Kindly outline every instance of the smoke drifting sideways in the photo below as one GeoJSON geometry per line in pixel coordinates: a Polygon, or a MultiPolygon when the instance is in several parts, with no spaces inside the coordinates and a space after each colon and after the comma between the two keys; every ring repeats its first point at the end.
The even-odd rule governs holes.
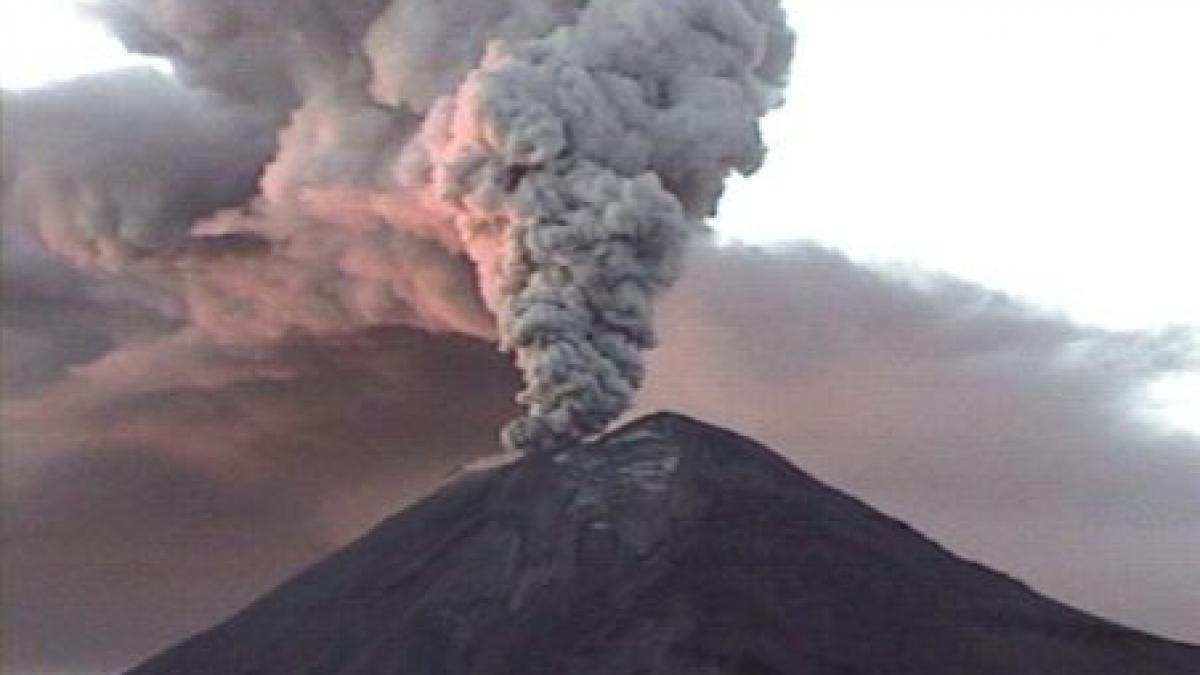
{"type": "Polygon", "coordinates": [[[349,335],[287,338],[268,347],[218,345],[192,328],[146,307],[139,289],[111,280],[83,282],[60,259],[27,255],[14,264],[15,244],[4,248],[3,378],[0,431],[4,462],[0,503],[2,510],[0,671],[85,673],[122,671],[141,657],[223,616],[282,577],[358,535],[360,528],[417,497],[458,465],[494,447],[495,427],[518,412],[511,395],[519,380],[505,358],[484,341],[402,327],[368,329],[349,335]]]}
{"type": "Polygon", "coordinates": [[[641,351],[654,345],[652,298],[675,280],[685,242],[714,211],[727,173],[753,173],[764,157],[757,120],[780,101],[794,42],[777,0],[525,0],[521,2],[406,0],[256,0],[252,2],[105,0],[92,8],[131,49],[171,59],[179,82],[145,72],[103,76],[6,99],[5,220],[29,227],[46,246],[93,274],[119,277],[140,285],[202,334],[229,345],[271,344],[296,334],[325,335],[399,325],[495,340],[515,357],[527,385],[517,398],[527,409],[502,435],[508,448],[550,449],[601,431],[628,407],[645,374],[641,351]]]}

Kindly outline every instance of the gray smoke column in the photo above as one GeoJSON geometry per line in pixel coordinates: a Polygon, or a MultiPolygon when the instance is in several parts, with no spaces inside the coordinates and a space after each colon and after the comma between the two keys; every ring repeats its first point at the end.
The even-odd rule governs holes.
{"type": "MultiPolygon", "coordinates": [[[[130,48],[171,58],[181,84],[141,82],[162,100],[193,103],[195,124],[177,133],[178,113],[120,131],[129,142],[117,145],[105,125],[81,124],[69,147],[45,146],[56,130],[36,123],[37,100],[15,100],[11,133],[16,172],[5,176],[6,219],[24,222],[49,247],[106,274],[129,275],[173,298],[193,324],[218,340],[247,343],[278,340],[294,332],[319,335],[401,324],[494,339],[515,355],[527,385],[519,398],[528,413],[505,429],[506,445],[525,450],[549,448],[598,432],[628,407],[644,376],[641,351],[654,345],[653,296],[674,281],[686,240],[713,213],[728,172],[752,173],[764,158],[757,120],[780,101],[793,42],[777,0],[466,0],[449,4],[432,0],[106,0],[94,7],[130,48]],[[170,207],[176,194],[207,195],[181,208],[170,207]],[[194,144],[205,148],[203,164],[190,165],[194,144]],[[155,145],[137,143],[145,132],[163,140],[155,145]],[[87,132],[93,126],[107,132],[105,141],[87,132]]],[[[61,109],[96,113],[128,86],[118,77],[101,86],[68,85],[65,92],[84,98],[61,109]]]]}
{"type": "Polygon", "coordinates": [[[759,166],[763,152],[757,133],[757,119],[777,101],[790,44],[778,7],[760,2],[677,0],[615,0],[589,5],[573,24],[519,45],[491,44],[480,67],[469,73],[454,95],[437,101],[400,165],[402,185],[432,185],[476,265],[485,302],[500,318],[501,346],[514,350],[528,386],[519,398],[530,412],[505,430],[509,446],[525,448],[549,446],[597,432],[627,408],[644,375],[640,351],[654,345],[651,299],[675,278],[682,244],[703,216],[713,213],[726,174],[733,168],[748,174],[759,166]]]}

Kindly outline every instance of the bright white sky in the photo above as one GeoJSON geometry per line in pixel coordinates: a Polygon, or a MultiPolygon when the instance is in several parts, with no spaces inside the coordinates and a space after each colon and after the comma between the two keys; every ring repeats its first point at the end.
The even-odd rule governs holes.
{"type": "MultiPolygon", "coordinates": [[[[1184,0],[784,0],[801,39],[788,105],[768,118],[765,133],[771,156],[759,175],[731,184],[716,226],[729,237],[762,242],[807,238],[835,246],[858,260],[911,263],[977,281],[1084,322],[1116,329],[1154,328],[1170,324],[1200,324],[1200,1],[1184,0]]],[[[0,87],[19,88],[141,62],[72,10],[72,0],[0,0],[0,87]]],[[[1200,374],[1164,381],[1155,394],[1166,415],[1181,425],[1200,430],[1200,374]]]]}

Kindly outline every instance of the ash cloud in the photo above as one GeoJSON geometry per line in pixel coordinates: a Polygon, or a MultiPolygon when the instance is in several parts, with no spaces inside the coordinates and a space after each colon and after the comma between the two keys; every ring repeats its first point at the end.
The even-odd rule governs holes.
{"type": "Polygon", "coordinates": [[[479,68],[469,73],[452,97],[440,99],[428,113],[413,152],[401,157],[402,185],[429,185],[451,219],[477,269],[484,301],[498,315],[501,347],[514,352],[527,384],[519,399],[529,411],[503,432],[508,447],[547,450],[599,432],[629,406],[644,374],[641,351],[655,345],[652,312],[653,297],[673,282],[685,240],[714,210],[728,172],[752,173],[764,158],[756,121],[780,100],[792,43],[779,6],[762,2],[629,1],[589,3],[571,23],[541,38],[512,46],[490,43],[479,68]]]}
{"type": "Polygon", "coordinates": [[[777,0],[541,0],[444,4],[430,0],[330,2],[325,0],[186,1],[106,0],[93,8],[131,48],[167,58],[190,89],[132,74],[85,81],[15,102],[16,175],[5,201],[17,204],[13,218],[34,230],[48,247],[83,266],[136,279],[169,295],[198,329],[225,343],[266,344],[297,334],[324,335],[398,324],[498,340],[524,374],[526,413],[505,428],[505,444],[525,450],[549,449],[599,432],[629,407],[643,376],[642,351],[654,345],[652,300],[674,280],[684,243],[714,211],[727,173],[752,173],[764,159],[757,120],[780,102],[793,42],[777,0]],[[132,116],[112,101],[137,100],[138,125],[111,135],[109,127],[132,116]],[[36,122],[39,102],[60,114],[41,126],[36,122]],[[96,123],[80,124],[70,114],[97,109],[96,123]],[[60,140],[54,130],[68,126],[77,132],[60,140]]]}
{"type": "Polygon", "coordinates": [[[136,258],[179,249],[196,220],[218,209],[243,202],[254,194],[259,170],[273,152],[272,126],[252,110],[226,105],[205,94],[184,89],[165,76],[149,69],[103,74],[80,79],[63,86],[20,93],[4,92],[3,115],[4,219],[6,227],[24,227],[52,251],[67,258],[86,271],[118,271],[136,258]]]}
{"type": "Polygon", "coordinates": [[[1200,559],[1200,436],[1163,427],[1145,415],[1146,387],[1162,374],[1200,368],[1197,331],[1183,327],[1155,332],[1113,332],[1072,324],[985,288],[952,278],[913,271],[871,269],[814,245],[769,249],[737,248],[696,251],[680,284],[665,300],[661,318],[664,347],[653,352],[639,411],[671,408],[738,430],[791,455],[797,464],[910,523],[961,554],[1008,572],[1050,595],[1118,621],[1194,643],[1200,640],[1200,595],[1194,591],[1195,562],[1200,559]]]}
{"type": "Polygon", "coordinates": [[[356,536],[364,526],[403,506],[469,458],[494,451],[494,428],[516,412],[510,394],[518,379],[503,357],[485,343],[399,327],[371,329],[331,339],[294,338],[263,347],[223,346],[165,316],[156,316],[124,288],[60,283],[63,263],[46,257],[39,268],[4,266],[4,395],[0,410],[0,438],[4,453],[3,491],[3,670],[19,672],[112,672],[228,613],[280,579],[356,536]]]}
{"type": "Polygon", "coordinates": [[[218,342],[264,345],[297,332],[317,335],[399,324],[486,337],[493,333],[492,320],[477,300],[467,263],[430,238],[403,233],[365,212],[361,202],[340,193],[281,198],[274,202],[259,194],[268,178],[280,193],[289,191],[278,176],[298,166],[293,156],[276,148],[296,135],[322,135],[332,147],[353,146],[344,135],[299,121],[280,132],[278,115],[184,88],[153,71],[130,71],[79,79],[53,89],[6,95],[4,213],[6,228],[20,230],[95,279],[135,285],[218,342]]]}

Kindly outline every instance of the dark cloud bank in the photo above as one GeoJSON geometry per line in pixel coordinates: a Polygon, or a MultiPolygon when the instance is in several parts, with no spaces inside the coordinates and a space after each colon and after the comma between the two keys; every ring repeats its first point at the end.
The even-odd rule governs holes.
{"type": "MultiPolygon", "coordinates": [[[[119,668],[227,615],[286,575],[355,537],[375,521],[428,491],[462,464],[500,449],[495,430],[521,412],[513,399],[522,376],[494,342],[501,334],[478,255],[436,203],[412,195],[394,164],[445,95],[483,55],[488,35],[519,42],[578,19],[579,3],[551,0],[501,5],[480,0],[453,5],[264,0],[245,3],[115,0],[104,3],[110,22],[130,47],[172,58],[180,81],[147,72],[110,74],[4,98],[3,187],[3,659],[19,672],[96,672],[119,668]]],[[[1140,414],[1143,387],[1161,373],[1189,366],[1195,350],[1186,332],[1114,333],[1072,325],[980,287],[947,278],[867,268],[816,246],[718,249],[695,238],[682,278],[656,311],[662,347],[651,353],[638,410],[674,409],[740,430],[786,452],[803,467],[915,525],[952,548],[1028,580],[1041,590],[1119,621],[1182,639],[1200,641],[1200,438],[1156,426],[1140,414]]],[[[660,80],[622,72],[600,16],[594,54],[613,73],[595,78],[631,96],[621,145],[597,141],[594,157],[662,172],[660,191],[629,187],[629,211],[661,205],[664,184],[696,225],[729,169],[750,171],[761,155],[752,126],[780,82],[790,41],[768,1],[745,1],[738,12],[691,17],[717,35],[714,63],[758,63],[757,78],[696,84],[673,80],[670,54],[660,80]],[[705,114],[664,121],[643,109],[644,97],[705,114]],[[662,156],[615,158],[604,153],[644,146],[653,131],[662,156]],[[729,116],[711,115],[715,104],[731,105],[729,116]]],[[[625,338],[650,318],[646,295],[670,279],[651,269],[652,282],[613,303],[629,310],[625,338]]],[[[651,336],[639,333],[616,381],[616,411],[639,378],[636,352],[651,336]]],[[[719,5],[664,3],[671,11],[645,15],[649,34],[676,26],[677,8],[719,5]]],[[[683,239],[646,244],[661,254],[683,239]]],[[[526,165],[505,179],[519,182],[534,170],[526,165]]]]}

